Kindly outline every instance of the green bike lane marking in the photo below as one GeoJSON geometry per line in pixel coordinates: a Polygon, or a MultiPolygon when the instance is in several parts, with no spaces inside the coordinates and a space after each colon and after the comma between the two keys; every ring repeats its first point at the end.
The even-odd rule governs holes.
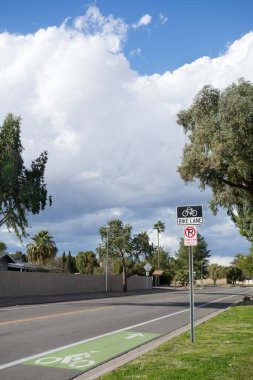
{"type": "Polygon", "coordinates": [[[136,347],[161,335],[159,334],[124,331],[116,333],[103,337],[65,349],[60,350],[50,354],[45,354],[22,363],[26,365],[60,368],[75,370],[80,370],[84,371],[92,368],[116,356],[136,347]]]}

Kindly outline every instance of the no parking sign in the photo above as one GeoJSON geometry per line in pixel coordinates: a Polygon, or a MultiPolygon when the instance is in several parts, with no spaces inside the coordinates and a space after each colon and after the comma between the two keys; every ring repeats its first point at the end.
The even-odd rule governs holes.
{"type": "Polygon", "coordinates": [[[187,246],[197,246],[197,231],[196,226],[192,226],[192,225],[190,226],[185,226],[184,229],[184,245],[187,246]]]}

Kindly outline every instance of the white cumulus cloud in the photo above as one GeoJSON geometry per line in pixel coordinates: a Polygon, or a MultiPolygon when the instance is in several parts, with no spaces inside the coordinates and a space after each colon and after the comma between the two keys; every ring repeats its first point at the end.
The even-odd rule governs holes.
{"type": "MultiPolygon", "coordinates": [[[[84,16],[77,18],[73,25],[66,21],[59,27],[50,27],[28,35],[0,34],[0,121],[9,112],[22,116],[22,141],[25,148],[24,156],[27,163],[45,149],[50,153],[46,173],[48,189],[53,196],[53,207],[33,218],[31,234],[41,228],[50,229],[60,249],[68,249],[63,243],[66,239],[70,249],[93,249],[99,241],[98,228],[111,218],[117,217],[133,225],[136,231],[149,230],[158,219],[166,223],[164,245],[174,248],[181,234],[176,226],[175,205],[200,202],[207,208],[208,194],[199,192],[196,184],[185,186],[176,171],[181,159],[182,149],[186,141],[182,128],[177,125],[176,120],[178,111],[190,105],[195,94],[207,83],[223,88],[240,77],[253,81],[253,33],[249,33],[229,46],[225,54],[216,58],[203,57],[172,72],[143,76],[133,70],[122,49],[128,28],[122,20],[103,16],[96,7],[91,7],[84,16]]],[[[211,239],[215,239],[216,231],[212,226],[217,219],[210,215],[206,225],[207,241],[209,230],[211,239]]],[[[233,226],[228,228],[228,219],[220,220],[228,230],[226,237],[235,235],[237,240],[239,235],[233,226]]],[[[149,25],[152,16],[145,15],[139,20],[138,25],[149,25]]],[[[5,233],[2,240],[10,241],[5,233]]],[[[249,247],[242,239],[242,247],[249,247]]]]}

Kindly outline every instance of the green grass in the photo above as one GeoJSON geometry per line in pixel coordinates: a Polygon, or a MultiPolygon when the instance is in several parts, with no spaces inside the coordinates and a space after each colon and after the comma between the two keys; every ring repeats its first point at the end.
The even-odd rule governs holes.
{"type": "Polygon", "coordinates": [[[191,343],[189,333],[185,333],[140,357],[128,364],[106,375],[99,378],[102,380],[129,379],[176,380],[238,380],[253,379],[253,302],[246,304],[241,304],[230,309],[196,328],[195,331],[196,343],[191,343]]]}

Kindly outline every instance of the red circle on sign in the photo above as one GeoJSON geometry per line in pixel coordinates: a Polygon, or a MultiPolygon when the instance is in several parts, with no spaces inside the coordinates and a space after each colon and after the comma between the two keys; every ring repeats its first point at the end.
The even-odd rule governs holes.
{"type": "Polygon", "coordinates": [[[196,229],[193,227],[189,227],[185,228],[185,236],[189,238],[193,238],[196,234],[196,229]]]}

